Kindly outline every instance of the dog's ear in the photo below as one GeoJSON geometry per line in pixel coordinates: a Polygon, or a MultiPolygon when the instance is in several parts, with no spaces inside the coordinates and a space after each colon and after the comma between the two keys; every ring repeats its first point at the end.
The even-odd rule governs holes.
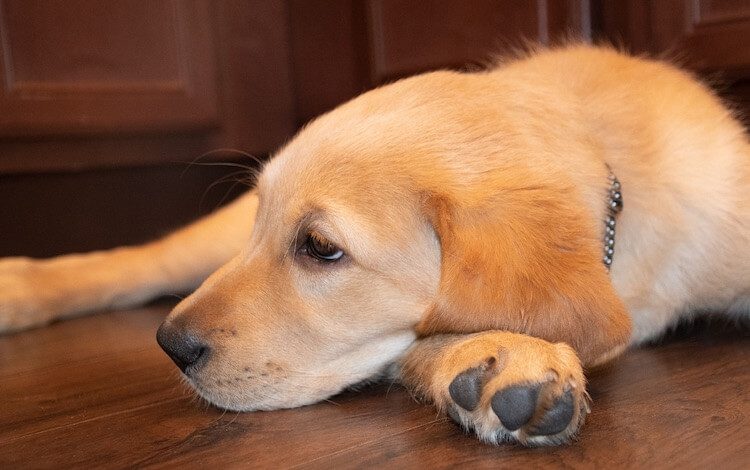
{"type": "Polygon", "coordinates": [[[598,362],[629,341],[630,321],[622,303],[612,287],[608,274],[601,261],[602,242],[581,206],[566,200],[566,194],[541,186],[518,184],[495,195],[464,198],[430,195],[424,199],[425,210],[441,243],[441,277],[436,300],[416,328],[421,336],[439,333],[464,333],[495,329],[524,333],[555,342],[561,341],[572,345],[586,363],[598,362]]]}

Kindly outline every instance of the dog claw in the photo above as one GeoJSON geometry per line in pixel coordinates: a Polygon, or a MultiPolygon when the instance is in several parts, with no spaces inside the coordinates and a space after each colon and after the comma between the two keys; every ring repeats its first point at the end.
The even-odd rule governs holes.
{"type": "Polygon", "coordinates": [[[461,418],[455,408],[451,407],[449,407],[447,411],[447,414],[451,420],[452,419],[455,423],[459,424],[462,424],[461,418]]]}

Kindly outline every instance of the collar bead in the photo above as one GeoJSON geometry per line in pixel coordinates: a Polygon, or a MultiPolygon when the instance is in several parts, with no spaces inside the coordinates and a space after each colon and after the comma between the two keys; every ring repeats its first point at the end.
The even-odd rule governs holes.
{"type": "Polygon", "coordinates": [[[604,239],[603,262],[607,270],[609,270],[613,260],[615,241],[616,215],[623,210],[623,201],[620,183],[608,165],[610,186],[607,208],[608,212],[605,225],[604,239]]]}

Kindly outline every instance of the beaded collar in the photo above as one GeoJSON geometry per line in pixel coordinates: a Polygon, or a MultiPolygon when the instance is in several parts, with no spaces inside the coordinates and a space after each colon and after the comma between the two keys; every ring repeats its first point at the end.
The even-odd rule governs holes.
{"type": "Polygon", "coordinates": [[[615,235],[616,217],[618,213],[622,211],[623,206],[623,202],[620,182],[616,177],[609,166],[610,165],[606,165],[609,172],[608,178],[610,183],[607,211],[608,212],[605,224],[603,262],[608,272],[612,263],[613,259],[615,243],[615,235]]]}

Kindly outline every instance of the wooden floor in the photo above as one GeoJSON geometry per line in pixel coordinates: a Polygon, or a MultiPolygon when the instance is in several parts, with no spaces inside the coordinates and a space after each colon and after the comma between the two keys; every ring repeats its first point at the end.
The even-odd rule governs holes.
{"type": "Polygon", "coordinates": [[[595,406],[577,442],[565,447],[529,449],[508,445],[497,447],[485,446],[425,405],[416,404],[400,386],[379,385],[357,392],[347,392],[325,403],[293,410],[240,414],[223,412],[196,401],[181,383],[176,369],[154,342],[155,330],[171,305],[164,304],[144,309],[89,317],[56,324],[51,327],[0,339],[0,468],[53,467],[202,467],[307,468],[418,467],[422,468],[512,466],[583,468],[750,468],[750,333],[746,330],[701,326],[679,334],[660,345],[633,351],[609,368],[590,375],[590,391],[595,406]]]}

